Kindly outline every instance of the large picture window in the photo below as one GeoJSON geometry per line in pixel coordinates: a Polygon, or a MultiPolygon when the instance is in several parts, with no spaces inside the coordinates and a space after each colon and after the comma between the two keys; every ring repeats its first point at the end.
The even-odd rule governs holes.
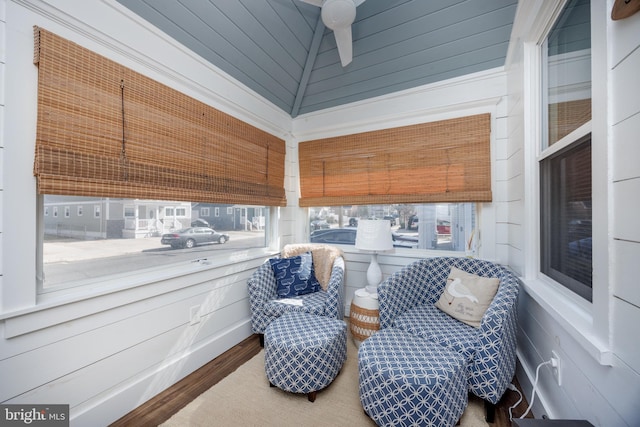
{"type": "Polygon", "coordinates": [[[541,272],[589,301],[592,301],[592,166],[590,125],[591,121],[591,57],[590,4],[588,0],[572,0],[567,3],[541,46],[542,58],[542,134],[540,159],[541,249],[541,272]]]}
{"type": "Polygon", "coordinates": [[[40,214],[39,233],[42,247],[37,252],[39,291],[45,291],[105,280],[115,274],[120,279],[124,274],[217,256],[223,251],[267,246],[265,230],[269,228],[269,207],[285,206],[284,173],[285,141],[273,135],[44,29],[35,26],[34,64],[38,67],[38,111],[34,168],[41,212],[53,211],[52,217],[40,214]],[[226,207],[227,216],[201,218],[201,207],[226,207]],[[71,216],[70,205],[84,206],[94,212],[92,217],[71,216]]]}

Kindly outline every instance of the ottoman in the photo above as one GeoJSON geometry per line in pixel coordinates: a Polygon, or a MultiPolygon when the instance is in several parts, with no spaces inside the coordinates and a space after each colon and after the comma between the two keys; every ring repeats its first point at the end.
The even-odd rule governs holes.
{"type": "Polygon", "coordinates": [[[264,351],[265,357],[265,372],[271,386],[276,386],[285,391],[307,394],[309,402],[314,402],[318,391],[326,387],[333,381],[340,371],[346,359],[347,354],[346,341],[346,322],[337,319],[300,312],[288,312],[269,324],[264,333],[265,343],[264,351]]]}
{"type": "Polygon", "coordinates": [[[360,399],[365,412],[379,425],[413,425],[446,427],[456,424],[467,406],[468,398],[465,363],[464,359],[456,352],[426,339],[420,338],[398,329],[390,328],[380,331],[363,342],[358,350],[359,388],[360,399]]]}

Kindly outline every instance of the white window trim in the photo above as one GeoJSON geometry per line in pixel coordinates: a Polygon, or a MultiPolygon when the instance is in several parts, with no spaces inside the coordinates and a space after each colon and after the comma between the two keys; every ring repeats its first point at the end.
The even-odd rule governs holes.
{"type": "MultiPolygon", "coordinates": [[[[614,363],[609,332],[609,299],[608,288],[609,276],[608,231],[611,227],[607,210],[609,205],[607,173],[608,165],[606,126],[607,128],[607,115],[594,112],[607,110],[607,84],[592,84],[592,100],[594,113],[588,127],[592,134],[592,159],[597,159],[592,162],[593,198],[592,202],[594,222],[601,217],[605,226],[593,230],[593,303],[590,303],[540,272],[540,180],[539,161],[542,155],[541,138],[541,69],[540,46],[564,5],[564,1],[558,1],[546,27],[539,26],[538,37],[532,37],[533,41],[524,43],[524,92],[524,96],[525,207],[525,261],[522,282],[526,291],[578,344],[600,364],[610,366],[614,363]],[[607,182],[605,186],[598,183],[607,182]]],[[[592,44],[592,82],[606,81],[606,43],[592,44]]],[[[592,23],[592,41],[605,36],[605,24],[598,17],[607,15],[602,2],[592,1],[591,9],[592,23]]],[[[559,144],[546,150],[545,155],[560,148],[559,144]]],[[[583,132],[588,128],[584,126],[571,133],[583,132]]]]}

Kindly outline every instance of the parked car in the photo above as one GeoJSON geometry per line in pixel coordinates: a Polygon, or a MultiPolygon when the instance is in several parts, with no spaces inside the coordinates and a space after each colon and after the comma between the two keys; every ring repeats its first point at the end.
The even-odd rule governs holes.
{"type": "Polygon", "coordinates": [[[407,222],[407,229],[417,229],[418,227],[419,220],[417,216],[418,215],[413,215],[411,216],[410,216],[407,222]]]}
{"type": "Polygon", "coordinates": [[[310,238],[311,243],[341,244],[355,245],[357,229],[351,228],[334,228],[336,229],[321,230],[317,230],[311,233],[310,238]]]}
{"type": "Polygon", "coordinates": [[[163,233],[161,240],[161,244],[169,245],[173,248],[190,248],[202,244],[216,243],[223,244],[229,240],[229,235],[225,233],[220,233],[208,227],[191,227],[164,234],[163,233]]]}
{"type": "Polygon", "coordinates": [[[310,226],[312,231],[316,230],[325,229],[329,229],[330,225],[324,220],[314,220],[313,222],[312,220],[310,226]]]}
{"type": "Polygon", "coordinates": [[[451,226],[450,221],[446,220],[437,220],[437,224],[436,228],[437,230],[437,234],[447,235],[451,234],[451,226]]]}
{"type": "MultiPolygon", "coordinates": [[[[351,245],[355,245],[357,229],[351,228],[334,228],[336,229],[322,230],[318,230],[311,233],[310,238],[311,243],[340,244],[351,245]]],[[[393,246],[400,248],[415,248],[418,244],[418,238],[415,236],[407,236],[396,233],[392,233],[393,246]]]]}
{"type": "Polygon", "coordinates": [[[383,219],[385,220],[389,220],[391,226],[395,226],[396,224],[396,218],[393,216],[384,216],[383,219]]]}

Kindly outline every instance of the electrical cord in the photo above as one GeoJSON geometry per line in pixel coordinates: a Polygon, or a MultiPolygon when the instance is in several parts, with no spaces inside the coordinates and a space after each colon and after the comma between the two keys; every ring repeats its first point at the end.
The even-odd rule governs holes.
{"type": "Polygon", "coordinates": [[[512,411],[522,402],[523,398],[522,394],[521,393],[514,384],[510,383],[507,387],[509,389],[518,393],[519,397],[519,399],[515,404],[510,407],[509,408],[509,418],[511,422],[513,420],[513,416],[512,411]]]}
{"type": "Polygon", "coordinates": [[[536,369],[536,372],[534,384],[532,392],[532,395],[530,403],[524,414],[518,418],[522,419],[528,414],[532,407],[535,399],[536,390],[538,382],[539,372],[540,368],[545,365],[553,364],[553,360],[549,360],[539,364],[536,369]]]}

